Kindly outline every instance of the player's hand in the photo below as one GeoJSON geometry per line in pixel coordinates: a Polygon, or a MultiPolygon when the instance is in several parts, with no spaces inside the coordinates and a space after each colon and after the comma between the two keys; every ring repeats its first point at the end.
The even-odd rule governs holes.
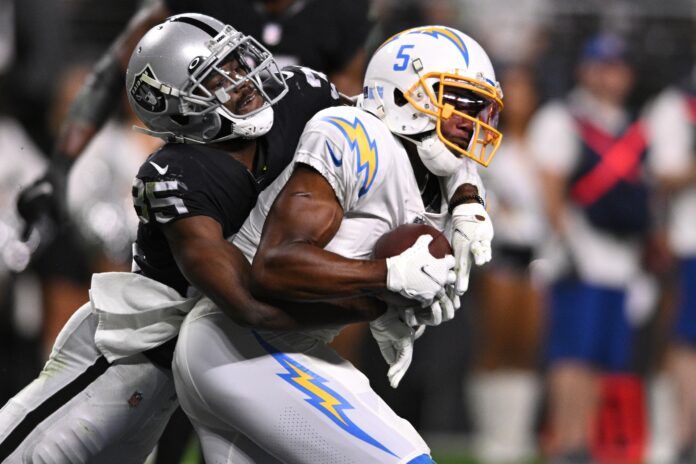
{"type": "Polygon", "coordinates": [[[385,360],[390,366],[387,374],[391,388],[396,388],[405,374],[411,364],[413,353],[413,346],[415,339],[423,333],[423,329],[415,330],[404,322],[401,318],[397,309],[390,307],[385,314],[374,320],[370,324],[370,329],[373,337],[376,341],[385,360]]]}
{"type": "Polygon", "coordinates": [[[494,235],[493,226],[489,216],[484,207],[478,203],[469,203],[456,206],[452,212],[453,230],[451,242],[456,262],[455,272],[456,270],[455,294],[461,296],[468,288],[472,257],[476,265],[482,265],[491,260],[491,241],[494,235]]]}
{"type": "Polygon", "coordinates": [[[429,235],[421,235],[412,246],[399,255],[386,259],[387,269],[387,288],[391,291],[396,292],[405,297],[416,300],[426,305],[432,304],[434,299],[445,293],[445,286],[454,283],[455,279],[454,267],[455,259],[451,254],[440,259],[433,257],[428,250],[428,245],[434,238],[429,235]]]}
{"type": "Polygon", "coordinates": [[[43,242],[50,240],[55,233],[58,226],[67,216],[64,199],[66,181],[61,175],[49,169],[44,175],[22,189],[17,199],[17,211],[26,223],[21,237],[26,241],[34,229],[38,231],[43,242]]]}
{"type": "Polygon", "coordinates": [[[459,305],[459,297],[448,292],[442,292],[430,306],[422,307],[414,306],[402,309],[402,317],[405,323],[411,327],[428,326],[435,326],[448,321],[454,318],[455,312],[459,305]]]}

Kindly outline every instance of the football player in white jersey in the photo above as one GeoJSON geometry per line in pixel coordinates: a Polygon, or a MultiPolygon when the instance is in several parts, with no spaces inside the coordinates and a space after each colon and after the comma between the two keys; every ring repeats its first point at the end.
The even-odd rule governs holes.
{"type": "MultiPolygon", "coordinates": [[[[488,165],[502,139],[496,127],[503,96],[486,53],[473,39],[456,30],[438,25],[408,30],[394,36],[377,50],[369,63],[357,107],[333,107],[318,112],[306,126],[291,164],[262,195],[233,242],[252,263],[252,290],[260,297],[292,301],[332,301],[397,292],[430,309],[405,311],[392,306],[369,326],[391,368],[388,375],[395,387],[409,365],[415,324],[435,325],[453,317],[460,296],[467,288],[471,260],[481,265],[489,260],[493,228],[482,201],[483,190],[475,163],[488,165]],[[370,259],[376,240],[395,226],[421,221],[449,231],[455,254],[456,276],[447,277],[441,263],[417,264],[427,253],[428,238],[420,237],[414,246],[398,257],[382,260],[370,259]],[[451,281],[449,297],[438,290],[451,281]]],[[[411,425],[393,412],[370,387],[368,379],[326,345],[341,327],[289,333],[247,330],[225,316],[210,300],[202,299],[183,323],[172,366],[181,406],[193,421],[208,462],[263,463],[431,463],[430,450],[411,425]]]]}

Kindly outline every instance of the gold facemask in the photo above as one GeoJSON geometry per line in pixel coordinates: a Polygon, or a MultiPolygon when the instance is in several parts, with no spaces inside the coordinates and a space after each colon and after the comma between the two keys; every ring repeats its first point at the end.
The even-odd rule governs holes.
{"type": "Polygon", "coordinates": [[[499,89],[485,82],[449,73],[429,73],[419,76],[419,80],[403,95],[407,101],[419,111],[434,116],[436,120],[436,131],[439,138],[456,156],[467,156],[485,167],[490,164],[502,140],[502,133],[496,129],[498,115],[503,108],[502,95],[499,89]],[[491,103],[476,115],[472,116],[456,109],[454,105],[442,101],[449,88],[471,91],[489,101],[491,103]],[[463,148],[446,137],[442,131],[442,122],[453,116],[457,115],[469,121],[473,124],[471,139],[467,147],[463,148]],[[423,100],[414,96],[422,95],[421,91],[426,93],[433,107],[425,107],[416,100],[423,100]],[[427,80],[435,78],[439,81],[434,86],[428,85],[427,80]],[[437,96],[433,90],[433,86],[438,88],[437,96]]]}

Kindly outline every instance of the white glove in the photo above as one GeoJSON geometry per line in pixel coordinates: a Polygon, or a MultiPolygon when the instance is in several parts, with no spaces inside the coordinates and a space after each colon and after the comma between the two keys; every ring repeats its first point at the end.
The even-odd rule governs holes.
{"type": "Polygon", "coordinates": [[[370,324],[370,329],[373,337],[376,341],[385,360],[390,366],[387,374],[391,388],[396,388],[411,364],[413,352],[413,345],[416,337],[422,335],[422,330],[416,331],[407,325],[400,319],[398,310],[390,306],[386,313],[374,320],[370,324]]]}
{"type": "Polygon", "coordinates": [[[414,328],[421,325],[435,326],[453,319],[456,310],[459,306],[459,297],[455,295],[450,295],[446,292],[439,295],[433,303],[429,306],[423,307],[413,306],[402,309],[402,317],[405,323],[414,328]]]}
{"type": "Polygon", "coordinates": [[[494,235],[493,226],[489,216],[484,207],[478,203],[469,203],[456,206],[452,213],[453,232],[451,241],[456,262],[456,270],[455,295],[462,295],[468,288],[472,254],[476,265],[482,265],[491,260],[491,241],[494,235]]]}
{"type": "Polygon", "coordinates": [[[419,237],[412,246],[397,256],[386,259],[387,271],[387,288],[391,291],[396,292],[405,297],[416,300],[427,305],[432,303],[434,299],[444,293],[446,285],[454,283],[455,277],[454,269],[455,259],[451,254],[440,259],[433,257],[428,250],[428,244],[433,240],[432,236],[426,234],[419,237]]]}

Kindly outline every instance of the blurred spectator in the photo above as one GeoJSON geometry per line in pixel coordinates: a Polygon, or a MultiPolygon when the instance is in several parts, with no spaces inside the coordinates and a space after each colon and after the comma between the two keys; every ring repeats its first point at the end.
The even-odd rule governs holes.
{"type": "MultiPolygon", "coordinates": [[[[124,100],[120,111],[107,123],[102,131],[97,135],[71,170],[68,185],[68,204],[71,216],[84,240],[90,259],[90,267],[93,272],[129,271],[131,266],[131,247],[136,235],[138,220],[133,210],[131,189],[134,176],[147,156],[164,143],[159,139],[133,131],[132,125],[142,125],[124,100]]],[[[53,119],[59,121],[65,117],[69,105],[88,76],[89,67],[75,64],[64,73],[53,119]]]]}
{"type": "Polygon", "coordinates": [[[558,462],[589,462],[590,436],[598,402],[600,373],[625,373],[630,363],[631,331],[625,310],[627,284],[639,272],[641,237],[648,227],[648,190],[643,178],[643,162],[646,146],[642,125],[633,118],[624,105],[633,85],[633,71],[629,63],[626,42],[617,36],[605,34],[594,37],[585,44],[579,64],[577,85],[564,101],[551,102],[542,108],[531,123],[530,142],[542,173],[548,219],[555,235],[545,239],[547,274],[551,280],[547,350],[549,402],[550,452],[558,462]]]}
{"type": "Polygon", "coordinates": [[[696,66],[690,78],[680,86],[673,86],[663,91],[656,99],[648,113],[649,128],[651,132],[651,150],[649,160],[661,188],[668,199],[667,230],[668,242],[672,251],[678,260],[678,272],[679,276],[676,319],[673,330],[672,345],[668,355],[668,370],[676,389],[678,403],[675,409],[677,413],[676,430],[679,463],[693,462],[696,436],[696,66]]]}
{"type": "Polygon", "coordinates": [[[489,0],[485,2],[474,0],[457,0],[458,22],[463,25],[468,33],[480,39],[486,46],[494,60],[504,63],[528,63],[533,61],[539,51],[539,35],[544,28],[553,18],[553,3],[548,0],[489,0]],[[495,27],[491,27],[491,21],[495,21],[495,27]]]}
{"type": "Polygon", "coordinates": [[[50,143],[50,135],[46,129],[46,117],[55,87],[55,76],[62,68],[65,45],[65,10],[60,2],[37,0],[0,0],[0,77],[6,82],[5,97],[15,119],[19,120],[40,149],[46,150],[50,143]]]}
{"type": "Polygon", "coordinates": [[[38,346],[41,324],[41,292],[34,269],[28,270],[32,249],[36,242],[34,236],[27,242],[22,241],[22,222],[15,210],[14,204],[21,185],[42,172],[46,164],[44,157],[17,121],[6,113],[5,109],[0,102],[0,379],[0,400],[2,404],[34,377],[42,361],[38,346]]]}
{"type": "Polygon", "coordinates": [[[547,233],[538,175],[526,136],[527,126],[538,104],[533,74],[529,68],[515,66],[502,73],[501,82],[505,95],[505,107],[500,124],[505,138],[493,164],[480,172],[488,191],[487,200],[496,231],[493,247],[494,260],[487,266],[476,289],[480,299],[479,304],[471,310],[477,313],[474,323],[478,340],[475,372],[469,382],[468,394],[476,432],[475,447],[480,461],[490,463],[519,463],[531,458],[535,451],[534,431],[537,401],[539,396],[538,354],[541,320],[539,294],[531,280],[530,266],[537,247],[547,233]]]}

